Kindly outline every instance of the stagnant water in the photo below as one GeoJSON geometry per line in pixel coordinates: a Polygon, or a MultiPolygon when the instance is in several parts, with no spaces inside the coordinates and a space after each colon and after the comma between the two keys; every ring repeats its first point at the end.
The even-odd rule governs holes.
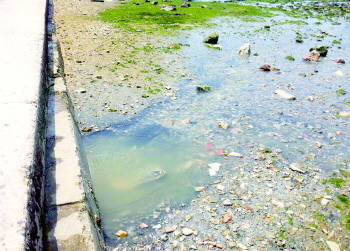
{"type": "Polygon", "coordinates": [[[130,121],[123,122],[103,131],[83,137],[95,189],[101,211],[106,235],[113,240],[115,231],[122,228],[132,232],[131,226],[136,226],[142,222],[156,225],[162,213],[185,204],[195,196],[194,187],[208,184],[215,178],[209,176],[208,163],[228,161],[229,165],[233,166],[246,160],[222,155],[222,149],[225,153],[238,152],[244,156],[255,147],[266,147],[272,149],[281,149],[285,159],[292,162],[305,161],[306,156],[317,148],[317,154],[311,165],[328,173],[350,158],[349,148],[350,144],[348,131],[349,119],[336,116],[339,111],[349,111],[349,95],[337,95],[336,91],[342,89],[349,92],[349,64],[337,64],[330,59],[337,58],[350,59],[350,25],[339,18],[340,25],[333,25],[329,21],[316,25],[317,20],[307,19],[309,25],[279,24],[280,22],[293,19],[288,17],[275,17],[256,22],[244,22],[231,18],[223,18],[216,20],[218,24],[215,28],[220,34],[219,42],[223,50],[208,49],[202,42],[203,37],[213,29],[197,29],[189,31],[179,37],[176,42],[191,45],[183,48],[184,56],[184,67],[191,73],[178,83],[179,90],[177,100],[173,101],[166,100],[157,102],[130,121]],[[317,63],[309,63],[302,61],[302,56],[308,53],[309,48],[318,44],[330,46],[328,57],[317,63]],[[252,44],[252,54],[249,58],[237,56],[238,48],[247,42],[252,44]],[[296,96],[297,100],[292,101],[281,98],[273,93],[278,87],[296,96]],[[257,69],[264,64],[269,64],[278,67],[281,71],[262,72],[257,69]],[[196,84],[204,84],[212,87],[212,91],[207,93],[196,93],[196,84]],[[296,31],[303,35],[304,43],[295,43],[296,31]],[[228,130],[220,129],[217,124],[222,121],[229,124],[228,130]],[[338,69],[343,73],[343,78],[333,75],[338,69]],[[295,61],[285,60],[285,56],[293,56],[295,61]],[[317,34],[324,34],[324,39],[317,38],[317,34]],[[270,25],[271,29],[265,29],[263,25],[270,25]],[[342,42],[334,45],[334,39],[342,42]]]}

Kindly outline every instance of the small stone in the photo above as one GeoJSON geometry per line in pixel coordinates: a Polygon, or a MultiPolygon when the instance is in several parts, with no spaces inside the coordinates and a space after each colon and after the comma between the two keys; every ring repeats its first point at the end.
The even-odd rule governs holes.
{"type": "Polygon", "coordinates": [[[303,57],[304,60],[306,61],[310,61],[317,62],[319,60],[320,56],[321,56],[319,52],[315,50],[312,51],[308,54],[303,57]]]}
{"type": "Polygon", "coordinates": [[[298,228],[294,227],[292,227],[290,231],[290,234],[293,235],[298,231],[298,228]]]}
{"type": "Polygon", "coordinates": [[[155,225],[151,228],[156,229],[160,229],[161,227],[161,225],[159,224],[155,225]]]}
{"type": "Polygon", "coordinates": [[[226,206],[232,206],[233,203],[229,200],[227,199],[223,201],[223,205],[226,206]]]}
{"type": "Polygon", "coordinates": [[[183,228],[182,230],[182,234],[184,234],[186,236],[192,235],[194,232],[194,231],[188,228],[183,228]]]}
{"type": "Polygon", "coordinates": [[[79,89],[75,91],[78,93],[86,93],[86,89],[79,89]]]}
{"type": "Polygon", "coordinates": [[[329,202],[329,200],[325,198],[324,197],[321,201],[322,206],[323,205],[327,205],[329,202]]]}
{"type": "Polygon", "coordinates": [[[230,220],[231,222],[232,216],[232,215],[228,213],[225,213],[223,216],[222,222],[225,223],[229,222],[230,220]]]}
{"type": "Polygon", "coordinates": [[[237,242],[237,246],[242,249],[244,250],[248,249],[244,244],[240,243],[237,242]]]}
{"type": "Polygon", "coordinates": [[[245,56],[249,56],[251,53],[251,45],[248,43],[247,43],[242,46],[240,48],[238,52],[239,55],[245,56]]]}
{"type": "Polygon", "coordinates": [[[265,223],[271,223],[274,219],[274,217],[270,216],[272,217],[266,217],[264,220],[265,223]]]}
{"type": "Polygon", "coordinates": [[[295,177],[294,178],[293,180],[298,182],[301,183],[304,181],[304,177],[299,175],[295,177]]]}
{"type": "Polygon", "coordinates": [[[83,128],[82,127],[82,132],[90,132],[93,128],[94,127],[90,127],[88,126],[83,128]]]}
{"type": "Polygon", "coordinates": [[[265,235],[267,238],[274,239],[275,237],[275,235],[273,233],[269,232],[268,231],[265,235]]]}
{"type": "Polygon", "coordinates": [[[223,122],[219,122],[218,125],[219,127],[225,130],[227,130],[229,126],[228,123],[223,122]]]}
{"type": "Polygon", "coordinates": [[[210,222],[215,225],[216,225],[220,224],[220,220],[218,219],[210,219],[210,222]]]}
{"type": "Polygon", "coordinates": [[[264,71],[271,71],[271,66],[269,65],[263,65],[259,67],[259,70],[264,71]]]}
{"type": "Polygon", "coordinates": [[[327,244],[331,251],[340,251],[340,248],[338,244],[332,241],[326,241],[327,244]]]}
{"type": "Polygon", "coordinates": [[[218,243],[216,243],[215,247],[219,249],[223,249],[223,245],[222,245],[218,243]]]}
{"type": "Polygon", "coordinates": [[[168,226],[166,227],[161,231],[164,233],[171,233],[175,231],[176,229],[176,227],[172,226],[168,226]]]}
{"type": "Polygon", "coordinates": [[[336,58],[332,60],[335,62],[341,64],[345,64],[345,60],[341,58],[336,58]]]}
{"type": "Polygon", "coordinates": [[[205,37],[203,41],[205,43],[213,44],[217,44],[219,37],[219,36],[218,32],[214,31],[212,32],[205,37]]]}
{"type": "Polygon", "coordinates": [[[143,223],[142,223],[138,226],[142,229],[150,227],[146,224],[144,223],[143,223]]]}
{"type": "Polygon", "coordinates": [[[283,98],[290,100],[296,100],[296,97],[293,95],[284,91],[285,90],[278,89],[276,91],[275,89],[275,94],[276,94],[283,98]]]}
{"type": "Polygon", "coordinates": [[[201,8],[207,8],[207,5],[202,5],[201,8]]]}
{"type": "Polygon", "coordinates": [[[122,230],[119,230],[116,234],[116,236],[121,237],[125,237],[129,234],[128,233],[122,230]]]}
{"type": "Polygon", "coordinates": [[[215,187],[219,190],[222,191],[226,188],[222,185],[220,184],[219,184],[215,187]]]}
{"type": "Polygon", "coordinates": [[[192,6],[188,3],[186,2],[185,2],[179,7],[184,8],[188,8],[192,6]]]}
{"type": "Polygon", "coordinates": [[[297,163],[293,163],[289,165],[289,168],[294,171],[301,173],[305,173],[306,172],[300,169],[300,165],[297,163]]]}
{"type": "Polygon", "coordinates": [[[345,75],[339,70],[335,72],[334,75],[339,77],[343,77],[345,75]]]}
{"type": "Polygon", "coordinates": [[[271,199],[271,203],[276,206],[280,208],[284,208],[284,203],[273,199],[272,201],[271,199]]]}
{"type": "Polygon", "coordinates": [[[190,119],[185,119],[181,121],[183,122],[181,123],[186,124],[190,124],[191,123],[190,119]]]}
{"type": "Polygon", "coordinates": [[[195,191],[200,192],[205,190],[205,187],[195,187],[195,191]]]}
{"type": "Polygon", "coordinates": [[[210,86],[202,85],[197,85],[196,88],[197,92],[207,92],[211,91],[211,87],[210,86]]]}
{"type": "Polygon", "coordinates": [[[237,243],[235,242],[229,242],[228,244],[230,249],[231,247],[231,249],[235,247],[236,247],[237,243]]]}
{"type": "Polygon", "coordinates": [[[346,111],[340,111],[339,113],[338,111],[338,116],[341,117],[350,117],[350,112],[346,111]]]}
{"type": "Polygon", "coordinates": [[[236,152],[232,152],[228,154],[231,156],[233,156],[239,158],[243,158],[243,155],[239,153],[236,152]]]}

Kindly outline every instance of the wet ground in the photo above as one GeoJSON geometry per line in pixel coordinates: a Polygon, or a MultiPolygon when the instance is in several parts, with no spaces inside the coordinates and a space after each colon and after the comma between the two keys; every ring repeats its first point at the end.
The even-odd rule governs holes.
{"type": "Polygon", "coordinates": [[[220,50],[206,47],[201,40],[214,29],[196,29],[184,32],[178,38],[170,40],[189,45],[182,47],[183,56],[180,67],[189,73],[175,84],[178,89],[176,99],[165,98],[153,101],[137,114],[84,137],[84,143],[101,212],[108,245],[119,250],[165,250],[176,248],[183,250],[232,249],[265,250],[291,249],[300,250],[324,250],[331,245],[327,241],[341,244],[341,250],[349,250],[349,232],[342,224],[344,218],[342,209],[332,207],[336,194],[349,195],[347,188],[330,188],[321,181],[340,169],[349,169],[349,117],[343,117],[344,112],[349,112],[349,98],[350,68],[348,63],[350,56],[350,24],[342,18],[330,21],[312,19],[300,20],[285,16],[277,16],[254,22],[245,22],[232,18],[217,19],[215,28],[219,33],[220,50]],[[301,59],[315,45],[329,46],[328,54],[317,62],[306,62],[301,59]],[[244,43],[251,43],[251,56],[238,56],[238,50],[244,43]],[[274,93],[278,88],[295,96],[296,100],[287,100],[274,93]],[[211,92],[198,93],[195,88],[198,84],[211,86],[211,92]],[[268,72],[259,71],[259,67],[267,63],[278,69],[268,72]],[[117,238],[114,233],[121,229],[128,233],[127,237],[117,238]],[[345,65],[334,62],[335,58],[345,58],[345,65]],[[304,38],[303,44],[295,42],[297,36],[304,38]],[[285,56],[291,56],[295,60],[288,60],[285,56]]]}

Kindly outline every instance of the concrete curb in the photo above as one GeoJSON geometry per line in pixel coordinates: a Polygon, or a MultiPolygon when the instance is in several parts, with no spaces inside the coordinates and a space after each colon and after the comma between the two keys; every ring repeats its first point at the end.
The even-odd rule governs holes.
{"type": "Polygon", "coordinates": [[[50,3],[49,14],[49,41],[48,39],[49,53],[50,75],[49,80],[51,83],[48,108],[48,123],[47,140],[45,202],[46,211],[45,220],[45,233],[44,250],[104,250],[105,248],[103,237],[103,232],[100,223],[99,211],[92,187],[90,173],[81,140],[81,135],[75,123],[73,107],[71,103],[68,91],[66,87],[64,76],[64,64],[61,55],[59,43],[55,35],[54,24],[52,18],[52,3],[50,3]]]}

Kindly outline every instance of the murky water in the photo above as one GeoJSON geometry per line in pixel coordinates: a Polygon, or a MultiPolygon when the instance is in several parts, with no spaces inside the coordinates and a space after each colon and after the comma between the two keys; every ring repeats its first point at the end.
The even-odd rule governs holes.
{"type": "MultiPolygon", "coordinates": [[[[184,66],[192,73],[176,85],[179,89],[177,100],[155,103],[132,120],[117,125],[84,138],[95,189],[107,235],[113,238],[113,233],[121,226],[137,225],[143,220],[156,224],[158,215],[154,215],[160,205],[168,210],[195,197],[194,187],[207,184],[213,180],[209,176],[207,163],[220,162],[224,164],[218,175],[235,170],[232,168],[246,160],[221,154],[223,153],[237,152],[245,156],[258,147],[263,147],[282,152],[284,159],[290,162],[302,162],[315,169],[330,172],[350,159],[348,130],[350,118],[341,118],[336,115],[340,111],[350,111],[348,106],[349,96],[335,94],[338,89],[350,91],[349,85],[350,71],[349,64],[341,65],[332,61],[333,58],[350,58],[350,24],[345,22],[340,25],[333,25],[329,22],[324,22],[320,25],[314,25],[318,20],[306,20],[310,25],[278,24],[293,18],[277,17],[260,22],[242,22],[232,18],[221,18],[215,28],[220,34],[219,42],[223,50],[208,49],[202,42],[202,38],[212,30],[204,29],[196,29],[188,32],[175,41],[191,45],[183,48],[185,57],[184,66]],[[308,53],[309,48],[319,44],[330,46],[328,57],[317,63],[309,63],[302,61],[302,56],[308,53]],[[247,42],[252,44],[252,54],[249,58],[237,56],[238,48],[247,42]],[[296,96],[296,101],[285,100],[273,93],[278,87],[296,96]],[[213,87],[211,92],[197,94],[195,88],[197,84],[204,84],[213,87]],[[271,64],[281,71],[262,72],[257,69],[264,64],[271,64]],[[295,42],[296,32],[303,34],[305,43],[300,44],[295,42]],[[227,131],[217,126],[220,121],[230,124],[227,131]],[[340,69],[344,77],[338,77],[333,74],[340,69]],[[328,35],[321,39],[316,37],[319,33],[328,35]],[[295,61],[286,60],[285,56],[293,56],[295,61]],[[271,29],[264,29],[264,25],[271,25],[271,29]],[[334,45],[334,39],[342,42],[334,45]]],[[[276,163],[280,168],[284,168],[284,163],[276,163]]]]}

